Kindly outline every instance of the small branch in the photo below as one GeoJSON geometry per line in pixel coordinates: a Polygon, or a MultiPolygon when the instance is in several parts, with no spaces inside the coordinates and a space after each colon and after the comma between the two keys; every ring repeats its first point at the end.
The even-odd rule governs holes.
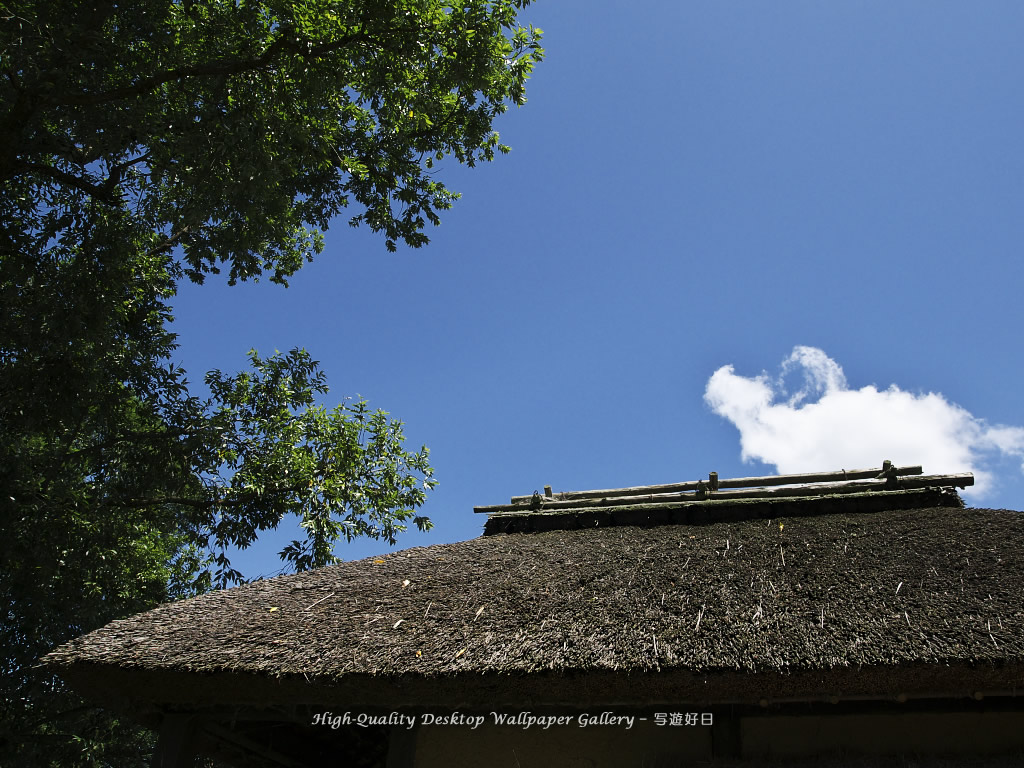
{"type": "Polygon", "coordinates": [[[104,182],[104,186],[114,188],[121,180],[125,170],[133,166],[146,161],[151,157],[152,152],[147,152],[140,156],[116,165],[112,166],[108,179],[104,182]]]}
{"type": "Polygon", "coordinates": [[[317,605],[330,598],[334,596],[335,592],[331,592],[330,594],[316,601],[305,609],[306,612],[310,610],[317,605]]]}
{"type": "Polygon", "coordinates": [[[163,242],[146,252],[146,256],[153,256],[164,252],[171,249],[180,242],[182,238],[193,231],[192,225],[186,225],[177,232],[173,234],[163,242]]]}

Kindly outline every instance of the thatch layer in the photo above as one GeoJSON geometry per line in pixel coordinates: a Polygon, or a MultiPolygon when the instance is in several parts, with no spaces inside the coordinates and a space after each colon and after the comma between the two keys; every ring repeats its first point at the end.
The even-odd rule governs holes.
{"type": "Polygon", "coordinates": [[[944,670],[974,670],[978,678],[963,685],[1024,686],[1024,514],[1005,510],[933,508],[653,527],[620,527],[489,536],[465,542],[414,549],[265,581],[168,605],[109,625],[58,649],[44,661],[73,680],[114,681],[183,679],[185,673],[207,673],[211,695],[226,671],[251,681],[278,678],[277,684],[320,687],[358,682],[363,688],[441,690],[465,685],[465,680],[517,680],[526,694],[540,695],[528,680],[573,677],[578,690],[586,681],[627,681],[617,694],[655,677],[678,690],[717,678],[728,679],[732,697],[745,685],[759,688],[747,697],[793,694],[815,688],[868,694],[893,680],[891,693],[947,686],[944,670]]]}
{"type": "Polygon", "coordinates": [[[924,487],[916,489],[873,491],[839,494],[819,494],[815,488],[815,495],[795,496],[780,495],[774,498],[709,498],[703,501],[660,500],[656,503],[636,504],[613,498],[574,502],[570,508],[554,508],[544,504],[538,509],[501,507],[504,511],[489,514],[484,530],[485,535],[615,526],[694,525],[722,522],[856,512],[872,512],[945,506],[962,508],[964,504],[954,489],[939,487],[924,487]]]}

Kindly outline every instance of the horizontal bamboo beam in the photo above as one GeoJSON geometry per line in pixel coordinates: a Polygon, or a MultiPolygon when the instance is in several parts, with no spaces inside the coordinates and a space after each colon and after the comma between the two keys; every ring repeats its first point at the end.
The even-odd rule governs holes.
{"type": "MultiPolygon", "coordinates": [[[[727,479],[719,481],[719,489],[789,485],[809,483],[849,481],[879,478],[886,471],[883,467],[859,470],[842,470],[830,472],[727,479]]],[[[919,465],[902,467],[893,467],[896,477],[917,476],[923,475],[923,467],[919,465]]]]}
{"type": "Polygon", "coordinates": [[[906,490],[934,487],[956,487],[963,488],[974,484],[973,473],[962,474],[906,476],[901,478],[896,486],[890,485],[888,479],[857,480],[832,483],[817,482],[791,486],[748,488],[702,493],[684,492],[649,494],[568,500],[559,499],[551,500],[542,499],[538,508],[521,504],[507,504],[474,507],[474,512],[487,514],[540,512],[624,505],[652,505],[677,502],[688,502],[714,499],[721,500],[809,496],[819,496],[880,491],[892,488],[906,490]]]}
{"type": "Polygon", "coordinates": [[[953,475],[938,475],[906,477],[898,481],[898,485],[890,486],[887,479],[882,479],[863,481],[853,481],[842,483],[815,483],[785,487],[739,489],[715,492],[707,494],[706,498],[763,498],[779,496],[805,496],[839,494],[884,490],[891,487],[896,489],[909,490],[932,487],[965,487],[974,484],[973,474],[968,473],[953,475]]]}
{"type": "MultiPolygon", "coordinates": [[[[885,470],[881,468],[846,470],[826,472],[727,479],[718,480],[719,489],[770,486],[847,480],[876,479],[885,470]]],[[[689,482],[599,490],[566,492],[553,495],[560,500],[569,500],[683,492],[697,490],[701,484],[707,485],[708,481],[700,480],[689,482]]],[[[896,476],[922,475],[923,469],[920,465],[895,468],[896,476]]],[[[531,504],[532,495],[512,496],[511,504],[531,504]]]]}

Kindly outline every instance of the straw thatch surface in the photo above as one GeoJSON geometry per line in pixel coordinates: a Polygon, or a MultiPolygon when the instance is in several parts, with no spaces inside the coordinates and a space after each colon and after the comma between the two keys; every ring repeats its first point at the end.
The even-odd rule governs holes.
{"type": "Polygon", "coordinates": [[[926,487],[915,489],[861,492],[844,494],[818,494],[792,497],[781,495],[775,498],[712,498],[702,501],[684,501],[660,500],[656,503],[633,504],[614,498],[574,501],[571,508],[552,509],[545,505],[536,510],[503,507],[501,511],[489,514],[484,530],[485,535],[630,525],[640,526],[661,525],[699,525],[715,522],[732,522],[757,518],[790,517],[851,512],[873,512],[946,506],[962,508],[964,503],[952,488],[926,487]]]}
{"type": "Polygon", "coordinates": [[[55,651],[44,660],[78,687],[95,694],[115,689],[132,700],[253,700],[328,701],[332,690],[346,701],[492,706],[503,703],[703,701],[750,701],[812,696],[962,695],[1024,686],[1024,514],[1005,510],[931,508],[640,528],[631,526],[490,536],[460,543],[420,548],[269,580],[169,605],[104,627],[55,651]]]}

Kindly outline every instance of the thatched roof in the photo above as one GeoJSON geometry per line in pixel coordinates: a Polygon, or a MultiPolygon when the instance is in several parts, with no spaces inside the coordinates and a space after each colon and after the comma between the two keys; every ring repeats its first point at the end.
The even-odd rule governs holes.
{"type": "Polygon", "coordinates": [[[465,542],[419,548],[264,581],[171,604],[99,629],[51,653],[44,662],[91,696],[140,708],[202,701],[209,705],[345,703],[349,707],[431,706],[436,707],[556,706],[569,704],[648,705],[661,701],[734,702],[799,699],[966,695],[1024,689],[1024,514],[1015,511],[946,507],[778,516],[763,504],[751,519],[671,525],[619,525],[486,536],[465,542]]]}

